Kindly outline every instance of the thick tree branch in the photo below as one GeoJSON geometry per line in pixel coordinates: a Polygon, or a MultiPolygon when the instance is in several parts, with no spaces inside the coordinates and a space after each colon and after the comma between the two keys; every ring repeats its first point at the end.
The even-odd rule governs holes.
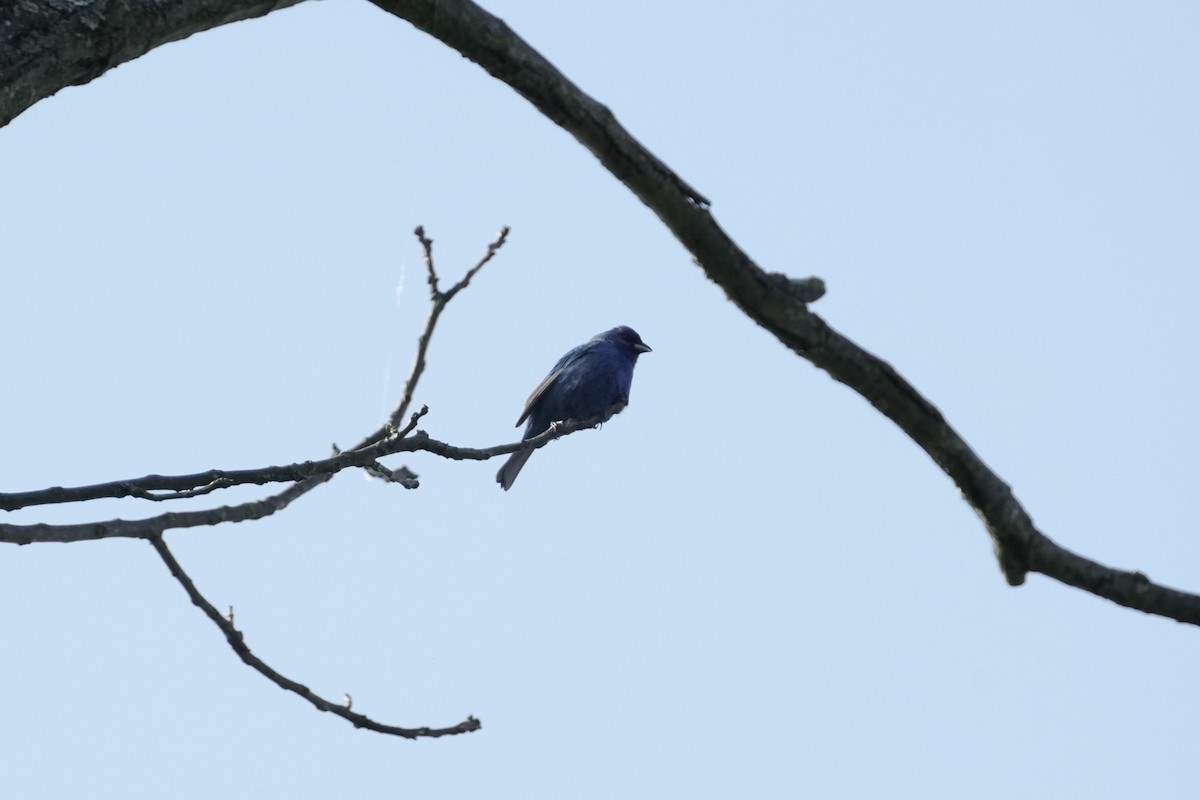
{"type": "Polygon", "coordinates": [[[172,575],[184,589],[193,603],[221,630],[230,646],[243,662],[280,687],[301,696],[319,710],[331,713],[349,721],[356,727],[410,739],[439,737],[477,731],[482,725],[473,715],[454,726],[443,728],[410,728],[387,725],[375,721],[364,715],[351,711],[348,702],[334,703],[319,696],[303,685],[281,674],[253,654],[245,642],[242,632],[233,626],[232,611],[227,617],[221,614],[201,593],[168,548],[162,536],[156,535],[148,539],[172,575]]]}
{"type": "Polygon", "coordinates": [[[1039,572],[1131,608],[1200,625],[1200,597],[1154,585],[1141,575],[1107,568],[1060,547],[1038,530],[1009,487],[975,454],[939,411],[887,363],[836,331],[806,307],[825,291],[819,279],[796,279],[763,270],[725,233],[708,210],[708,201],[633,138],[606,107],[584,93],[502,21],[468,0],[371,0],[377,6],[404,19],[461,53],[526,98],[543,114],[568,131],[663,221],[707,274],[744,313],[795,352],[859,393],[921,446],[956,485],[990,532],[1000,565],[1010,585],[1020,585],[1029,571],[1039,572]]]}
{"type": "Polygon", "coordinates": [[[5,0],[0,3],[0,128],[38,101],[68,86],[88,83],[114,67],[138,57],[160,46],[227,23],[262,16],[274,10],[295,5],[302,0],[118,0],[71,0],[67,2],[38,2],[34,0],[5,0]]]}

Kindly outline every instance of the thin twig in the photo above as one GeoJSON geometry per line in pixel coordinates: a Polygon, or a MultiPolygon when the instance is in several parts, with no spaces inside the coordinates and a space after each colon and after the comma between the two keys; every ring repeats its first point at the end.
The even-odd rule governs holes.
{"type": "Polygon", "coordinates": [[[253,654],[245,642],[243,634],[232,623],[232,611],[228,618],[203,596],[171,552],[160,534],[149,538],[150,543],[163,561],[174,578],[178,581],[194,604],[220,629],[229,645],[243,662],[281,688],[299,695],[319,710],[334,714],[350,722],[356,727],[409,739],[430,738],[473,732],[480,729],[481,723],[472,715],[456,725],[442,728],[421,727],[417,728],[400,727],[379,723],[364,715],[351,711],[348,702],[337,703],[324,699],[301,684],[284,676],[253,654]]]}
{"type": "Polygon", "coordinates": [[[442,312],[450,301],[495,254],[506,243],[509,230],[508,225],[502,228],[497,238],[489,245],[485,254],[477,264],[447,293],[440,292],[432,251],[433,242],[425,234],[423,226],[419,226],[413,231],[423,249],[431,296],[431,308],[423,331],[419,338],[414,363],[398,404],[384,427],[377,435],[384,435],[385,430],[398,428],[400,419],[406,414],[411,404],[416,386],[426,367],[426,357],[431,337],[442,312]]]}
{"type": "Polygon", "coordinates": [[[422,225],[418,225],[414,230],[414,234],[423,249],[423,259],[426,266],[427,276],[427,283],[430,288],[431,298],[435,303],[440,295],[438,287],[438,278],[434,264],[433,255],[433,241],[426,236],[425,231],[422,225]]]}
{"type": "Polygon", "coordinates": [[[412,401],[413,394],[426,366],[426,356],[433,332],[444,308],[497,253],[507,240],[509,228],[505,225],[480,259],[448,292],[440,292],[432,254],[432,241],[426,237],[423,227],[418,226],[414,232],[424,251],[431,290],[431,310],[419,340],[416,357],[397,406],[381,428],[365,437],[352,448],[326,459],[286,465],[243,470],[214,470],[178,476],[148,475],[143,477],[69,488],[59,486],[24,492],[0,493],[0,509],[9,511],[32,506],[78,502],[107,498],[133,497],[154,502],[192,498],[237,485],[306,480],[317,475],[331,475],[350,467],[372,467],[377,459],[390,454],[414,449],[400,443],[415,427],[418,420],[428,412],[427,406],[415,412],[403,429],[397,430],[412,401]]]}
{"type": "Polygon", "coordinates": [[[508,239],[510,229],[505,226],[476,264],[445,293],[437,288],[437,273],[433,268],[433,241],[425,237],[425,228],[417,227],[415,233],[421,243],[430,275],[431,307],[416,348],[416,356],[400,399],[384,426],[364,438],[351,449],[317,461],[254,469],[228,470],[212,469],[189,475],[154,475],[69,488],[58,486],[27,492],[0,493],[0,510],[11,511],[31,506],[69,503],[106,498],[136,498],[156,502],[192,498],[234,486],[307,480],[318,475],[332,475],[350,467],[371,467],[378,459],[393,453],[417,449],[402,443],[420,419],[428,413],[428,406],[416,411],[401,430],[400,421],[412,403],[416,385],[425,371],[425,358],[436,326],[444,308],[496,254],[508,239]]]}
{"type": "Polygon", "coordinates": [[[488,245],[486,252],[476,264],[466,272],[463,278],[442,295],[443,303],[449,303],[455,295],[468,286],[473,277],[491,260],[506,242],[510,230],[509,226],[503,226],[497,239],[488,245]]]}

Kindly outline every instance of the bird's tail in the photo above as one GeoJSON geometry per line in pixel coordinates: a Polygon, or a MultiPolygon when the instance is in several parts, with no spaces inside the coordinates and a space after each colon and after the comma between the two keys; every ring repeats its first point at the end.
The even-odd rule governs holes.
{"type": "Polygon", "coordinates": [[[521,470],[532,454],[534,450],[527,450],[514,453],[511,456],[502,466],[498,472],[496,478],[497,481],[505,491],[509,490],[521,470]]]}

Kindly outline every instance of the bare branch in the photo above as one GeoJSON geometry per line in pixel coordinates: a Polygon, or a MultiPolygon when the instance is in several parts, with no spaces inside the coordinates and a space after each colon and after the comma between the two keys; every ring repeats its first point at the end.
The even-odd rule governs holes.
{"type": "Polygon", "coordinates": [[[394,435],[398,438],[403,438],[413,431],[421,418],[428,414],[429,410],[428,406],[423,405],[421,409],[411,415],[409,423],[394,435]]]}
{"type": "MultiPolygon", "coordinates": [[[[168,530],[239,522],[266,517],[286,507],[290,502],[348,467],[362,467],[409,488],[416,488],[416,475],[404,468],[392,470],[377,463],[377,458],[401,452],[426,452],[453,460],[485,460],[523,450],[537,449],[556,439],[603,424],[626,407],[621,401],[596,417],[584,420],[560,422],[541,434],[524,441],[484,448],[458,447],[429,437],[424,431],[418,430],[402,438],[390,439],[360,450],[343,453],[323,461],[223,474],[246,478],[245,483],[265,483],[274,480],[295,480],[290,475],[303,472],[311,476],[270,497],[237,505],[190,512],[173,512],[138,520],[112,520],[68,525],[32,524],[0,524],[0,542],[22,544],[55,542],[64,543],[110,538],[131,538],[150,539],[168,530]]],[[[55,487],[55,497],[69,496],[77,490],[82,494],[97,487],[82,487],[78,490],[55,487]]],[[[132,485],[133,480],[98,486],[115,487],[132,485]]],[[[152,476],[157,480],[182,480],[188,477],[167,478],[152,476]]],[[[413,414],[413,425],[424,412],[413,414]]],[[[49,502],[70,502],[64,499],[49,502]]]]}
{"type": "Polygon", "coordinates": [[[427,283],[430,287],[431,299],[435,304],[440,295],[438,287],[438,278],[433,258],[433,241],[426,236],[423,226],[419,224],[414,230],[414,234],[422,248],[424,261],[427,273],[427,283]]]}
{"type": "Polygon", "coordinates": [[[468,448],[455,446],[431,438],[423,431],[418,430],[413,436],[406,440],[406,450],[427,452],[453,460],[485,460],[519,451],[539,449],[554,440],[582,430],[596,428],[609,420],[627,406],[627,401],[620,401],[595,417],[582,420],[559,421],[552,423],[551,427],[542,433],[528,439],[515,443],[484,448],[468,448]]]}
{"type": "MultiPolygon", "coordinates": [[[[431,294],[431,306],[424,330],[418,340],[417,351],[413,366],[397,407],[390,416],[387,425],[377,434],[382,435],[387,428],[398,428],[400,419],[406,414],[411,402],[416,385],[426,366],[426,356],[433,331],[444,309],[457,293],[468,284],[471,279],[495,254],[505,244],[510,228],[504,225],[497,238],[489,245],[485,255],[449,292],[443,293],[438,289],[438,278],[433,261],[432,240],[426,237],[423,226],[419,226],[413,231],[423,250],[431,294]]],[[[371,437],[367,437],[366,441],[371,441],[371,437]]]]}
{"type": "Polygon", "coordinates": [[[120,519],[76,524],[55,525],[40,523],[26,525],[0,524],[0,542],[22,545],[47,542],[66,543],[111,538],[131,538],[148,539],[161,534],[166,530],[215,525],[230,522],[242,522],[266,517],[284,509],[297,498],[330,479],[331,475],[321,475],[291,485],[281,492],[265,498],[236,505],[188,512],[170,512],[155,517],[137,520],[124,520],[120,519]]]}
{"type": "Polygon", "coordinates": [[[487,250],[475,266],[468,270],[462,279],[453,286],[442,296],[447,304],[455,295],[468,286],[473,277],[491,260],[506,242],[510,230],[509,226],[503,226],[499,234],[498,238],[488,245],[487,250]]]}
{"type": "Polygon", "coordinates": [[[405,449],[396,442],[382,441],[369,447],[336,453],[330,458],[287,465],[241,470],[209,470],[205,472],[173,476],[154,475],[70,488],[58,487],[24,492],[0,493],[0,509],[11,510],[33,506],[87,501],[96,499],[133,497],[154,501],[174,500],[203,495],[215,490],[250,484],[259,485],[280,482],[304,481],[319,476],[329,477],[346,468],[370,466],[377,458],[405,449]]]}
{"type": "MultiPolygon", "coordinates": [[[[340,460],[336,457],[322,461],[235,471],[214,470],[186,475],[170,476],[154,475],[77,487],[55,487],[24,492],[0,493],[0,509],[9,511],[33,506],[79,502],[99,499],[132,497],[155,502],[200,496],[216,490],[239,485],[305,480],[319,474],[332,474],[339,470],[329,468],[328,463],[340,460]]],[[[345,455],[345,461],[359,461],[354,455],[345,455]]],[[[347,464],[347,466],[360,466],[363,464],[347,464]]]]}
{"type": "Polygon", "coordinates": [[[253,654],[245,642],[242,632],[235,628],[232,621],[232,607],[227,618],[203,596],[167,547],[161,534],[149,537],[150,542],[174,578],[178,581],[194,604],[221,630],[230,646],[243,662],[281,688],[299,695],[319,710],[334,714],[350,722],[356,727],[409,739],[438,737],[472,732],[480,729],[481,723],[473,715],[454,726],[442,728],[406,728],[379,723],[366,716],[352,711],[348,694],[340,704],[327,700],[314,693],[305,686],[284,676],[253,654]]]}
{"type": "MultiPolygon", "coordinates": [[[[307,480],[320,475],[327,477],[349,467],[369,468],[409,488],[416,488],[415,475],[406,469],[398,473],[376,463],[379,458],[395,453],[422,449],[408,436],[422,416],[428,413],[427,406],[413,414],[405,427],[397,432],[399,422],[409,407],[418,382],[426,366],[426,354],[436,325],[445,307],[495,255],[505,243],[510,229],[505,225],[477,263],[447,292],[439,292],[432,256],[432,241],[425,236],[423,226],[414,231],[424,251],[431,290],[431,310],[418,343],[417,354],[399,403],[384,426],[364,438],[352,449],[323,460],[245,470],[213,470],[181,476],[152,475],[72,488],[56,487],[24,492],[0,493],[0,509],[9,511],[37,505],[58,504],[108,498],[134,497],[152,501],[176,500],[204,495],[216,490],[238,485],[307,480]]],[[[195,522],[189,517],[189,524],[158,527],[157,518],[128,523],[120,520],[71,526],[24,526],[0,525],[0,541],[75,541],[113,536],[145,538],[168,528],[239,520],[229,519],[195,522]]],[[[212,518],[220,513],[229,514],[230,508],[195,513],[212,518]]],[[[449,452],[455,448],[434,442],[449,452]]]]}

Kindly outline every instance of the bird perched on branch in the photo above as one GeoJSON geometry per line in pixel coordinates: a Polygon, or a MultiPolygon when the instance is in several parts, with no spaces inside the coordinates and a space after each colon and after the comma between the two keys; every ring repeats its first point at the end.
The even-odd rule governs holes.
{"type": "MultiPolygon", "coordinates": [[[[619,325],[568,351],[534,390],[527,400],[517,425],[529,419],[522,439],[527,440],[549,429],[552,423],[593,418],[628,401],[634,367],[640,354],[652,351],[632,328],[619,325]]],[[[533,451],[514,452],[497,473],[497,481],[507,492],[533,451]]]]}

